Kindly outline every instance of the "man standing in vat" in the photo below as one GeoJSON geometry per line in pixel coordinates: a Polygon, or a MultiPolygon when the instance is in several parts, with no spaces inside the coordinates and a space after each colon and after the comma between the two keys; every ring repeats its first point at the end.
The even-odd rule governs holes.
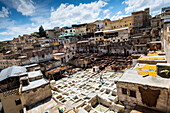
{"type": "Polygon", "coordinates": [[[102,76],[102,73],[100,73],[100,81],[103,86],[104,83],[102,76]]]}

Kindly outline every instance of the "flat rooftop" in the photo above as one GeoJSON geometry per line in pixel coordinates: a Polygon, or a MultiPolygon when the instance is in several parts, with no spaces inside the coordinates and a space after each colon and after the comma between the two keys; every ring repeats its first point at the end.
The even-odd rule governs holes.
{"type": "Polygon", "coordinates": [[[34,78],[38,76],[43,76],[42,72],[40,70],[36,71],[28,72],[28,77],[30,78],[34,78]]]}
{"type": "Polygon", "coordinates": [[[123,82],[134,83],[139,84],[152,86],[165,88],[169,88],[170,84],[170,79],[162,78],[158,76],[159,77],[155,77],[149,76],[145,77],[141,75],[139,75],[137,71],[133,69],[128,69],[118,81],[119,82],[123,82]]]}
{"type": "Polygon", "coordinates": [[[64,53],[54,53],[56,54],[52,54],[58,56],[66,54],[64,53]]]}
{"type": "Polygon", "coordinates": [[[26,65],[23,67],[27,68],[31,67],[38,66],[38,64],[29,64],[31,65],[26,65]]]}
{"type": "Polygon", "coordinates": [[[22,88],[22,92],[32,89],[39,87],[43,85],[48,84],[48,82],[43,78],[41,79],[40,79],[29,82],[29,85],[23,86],[22,88]]]}

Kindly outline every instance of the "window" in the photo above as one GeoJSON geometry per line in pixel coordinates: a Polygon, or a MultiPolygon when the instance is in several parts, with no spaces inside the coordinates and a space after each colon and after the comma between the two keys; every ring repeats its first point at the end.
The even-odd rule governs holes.
{"type": "Polygon", "coordinates": [[[16,105],[20,105],[21,103],[20,97],[19,99],[15,100],[16,105]]]}
{"type": "Polygon", "coordinates": [[[131,26],[131,23],[130,24],[131,26]]]}
{"type": "Polygon", "coordinates": [[[107,22],[106,21],[105,26],[107,26],[107,22]]]}
{"type": "Polygon", "coordinates": [[[72,32],[72,30],[69,31],[72,32]]]}
{"type": "Polygon", "coordinates": [[[24,113],[22,108],[20,111],[20,113],[24,113]]]}
{"type": "MultiPolygon", "coordinates": [[[[122,89],[122,94],[128,95],[127,94],[127,89],[123,88],[122,89]]],[[[115,51],[116,51],[116,50],[115,49],[115,51]]]]}
{"type": "Polygon", "coordinates": [[[44,58],[45,57],[43,53],[42,58],[44,58]]]}
{"type": "Polygon", "coordinates": [[[136,98],[136,91],[130,90],[130,96],[136,98]]]}

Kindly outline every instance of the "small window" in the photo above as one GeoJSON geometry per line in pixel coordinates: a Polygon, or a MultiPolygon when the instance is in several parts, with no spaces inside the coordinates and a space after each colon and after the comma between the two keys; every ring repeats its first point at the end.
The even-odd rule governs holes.
{"type": "Polygon", "coordinates": [[[20,105],[21,103],[20,97],[19,99],[15,100],[16,105],[20,105]]]}
{"type": "MultiPolygon", "coordinates": [[[[127,94],[127,89],[123,88],[122,89],[122,94],[128,95],[127,94]]],[[[116,51],[116,50],[115,49],[115,51],[116,51]]]]}
{"type": "Polygon", "coordinates": [[[136,98],[136,91],[130,90],[130,96],[136,98]]]}
{"type": "Polygon", "coordinates": [[[22,108],[20,111],[20,113],[24,113],[22,108]]]}
{"type": "Polygon", "coordinates": [[[42,58],[44,58],[45,57],[43,53],[42,58]]]}

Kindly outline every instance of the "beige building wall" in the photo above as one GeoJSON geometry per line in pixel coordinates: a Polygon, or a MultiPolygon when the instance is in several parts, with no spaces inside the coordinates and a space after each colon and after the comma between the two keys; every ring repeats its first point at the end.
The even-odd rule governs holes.
{"type": "Polygon", "coordinates": [[[109,19],[104,19],[103,22],[103,30],[111,30],[112,26],[111,24],[111,20],[109,19]]]}
{"type": "Polygon", "coordinates": [[[46,30],[45,33],[46,31],[46,36],[50,38],[52,38],[56,37],[55,32],[55,30],[46,30]]]}
{"type": "Polygon", "coordinates": [[[0,93],[0,97],[4,111],[6,113],[20,113],[21,110],[22,112],[23,106],[22,108],[22,103],[17,105],[16,106],[16,102],[15,101],[21,98],[20,97],[20,96],[18,92],[18,89],[14,89],[14,90],[7,91],[2,93],[0,93]]]}
{"type": "Polygon", "coordinates": [[[168,90],[168,88],[160,87],[149,86],[140,84],[131,83],[121,82],[119,81],[117,84],[117,90],[118,98],[119,100],[124,102],[127,106],[134,106],[135,104],[149,108],[156,110],[158,110],[162,112],[165,112],[170,113],[170,107],[168,107],[170,104],[170,98],[168,98],[168,96],[170,93],[168,90]],[[136,96],[137,97],[132,97],[130,93],[132,91],[134,91],[136,96]],[[127,90],[127,94],[123,94],[123,92],[122,88],[126,89],[127,90]],[[156,105],[155,106],[153,105],[156,101],[156,105]]]}
{"type": "Polygon", "coordinates": [[[104,30],[109,30],[122,28],[127,27],[131,27],[129,28],[133,27],[132,18],[132,16],[127,16],[129,17],[124,17],[121,19],[112,21],[108,19],[103,20],[103,26],[104,30]]]}
{"type": "Polygon", "coordinates": [[[45,85],[38,88],[32,89],[28,91],[22,92],[21,97],[23,104],[22,102],[23,106],[29,107],[29,106],[34,104],[51,96],[52,94],[50,87],[50,85],[48,84],[45,85]]]}
{"type": "Polygon", "coordinates": [[[111,25],[112,23],[111,27],[112,25],[111,29],[115,29],[127,27],[131,27],[129,28],[133,27],[132,18],[132,16],[127,16],[129,17],[123,17],[123,19],[112,21],[111,25]]]}
{"type": "Polygon", "coordinates": [[[165,23],[163,27],[163,40],[164,46],[164,50],[166,53],[167,64],[168,63],[170,63],[170,23],[165,23]]]}
{"type": "Polygon", "coordinates": [[[82,25],[84,24],[80,25],[74,26],[72,28],[77,30],[77,34],[81,36],[81,35],[85,35],[87,32],[86,28],[87,30],[87,25],[82,25]]]}
{"type": "Polygon", "coordinates": [[[149,8],[147,8],[143,11],[140,11],[132,13],[132,17],[133,27],[138,27],[149,26],[150,20],[149,8]]]}

